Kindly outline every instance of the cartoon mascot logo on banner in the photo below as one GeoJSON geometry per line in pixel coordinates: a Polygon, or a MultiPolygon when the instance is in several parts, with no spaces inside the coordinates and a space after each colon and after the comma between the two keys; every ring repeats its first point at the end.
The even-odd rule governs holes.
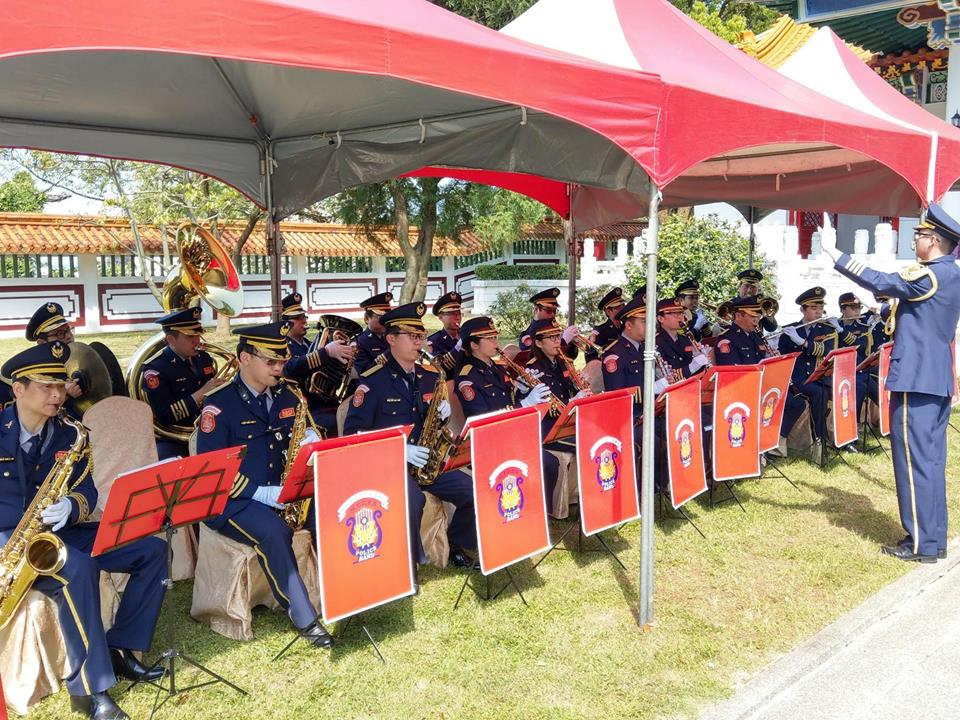
{"type": "Polygon", "coordinates": [[[620,459],[622,455],[622,446],[620,440],[609,436],[603,436],[591,447],[591,456],[597,467],[596,476],[597,481],[602,491],[606,492],[616,487],[620,471],[620,459]]]}
{"type": "Polygon", "coordinates": [[[773,419],[777,405],[782,394],[779,388],[774,387],[769,389],[762,399],[761,404],[761,423],[764,428],[769,427],[773,419]]]}
{"type": "Polygon", "coordinates": [[[840,382],[839,388],[840,396],[840,404],[841,416],[844,418],[848,417],[850,410],[850,396],[851,384],[848,379],[845,379],[840,382]]]}
{"type": "Polygon", "coordinates": [[[355,564],[375,558],[383,540],[382,529],[378,521],[389,507],[388,497],[381,492],[369,490],[358,492],[348,498],[338,509],[338,522],[344,524],[348,530],[347,541],[348,550],[355,557],[355,564]]]}
{"type": "Polygon", "coordinates": [[[692,464],[693,459],[692,434],[695,428],[693,421],[688,418],[685,418],[678,423],[675,432],[675,437],[679,453],[680,460],[682,467],[687,468],[692,464]]]}
{"type": "Polygon", "coordinates": [[[726,407],[723,414],[728,424],[728,440],[731,448],[737,448],[742,447],[746,439],[746,425],[745,420],[750,417],[750,410],[748,406],[739,402],[735,402],[726,407]]]}
{"type": "Polygon", "coordinates": [[[498,493],[498,510],[506,523],[519,519],[524,503],[524,495],[521,487],[526,481],[529,470],[528,465],[518,460],[509,460],[500,464],[491,474],[489,478],[489,487],[498,493]]]}

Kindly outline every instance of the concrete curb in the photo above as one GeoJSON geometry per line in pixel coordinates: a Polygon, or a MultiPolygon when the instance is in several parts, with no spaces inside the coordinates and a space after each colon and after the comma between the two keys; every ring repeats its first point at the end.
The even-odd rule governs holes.
{"type": "Polygon", "coordinates": [[[960,540],[955,538],[950,544],[949,559],[930,565],[921,565],[892,583],[786,655],[778,659],[737,690],[732,698],[702,709],[699,720],[748,720],[782,694],[793,688],[811,673],[873,626],[902,611],[912,599],[924,593],[960,564],[960,540]]]}

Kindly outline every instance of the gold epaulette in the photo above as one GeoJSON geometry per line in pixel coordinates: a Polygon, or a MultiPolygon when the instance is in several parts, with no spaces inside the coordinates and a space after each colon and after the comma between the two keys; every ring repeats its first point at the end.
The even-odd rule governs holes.
{"type": "Polygon", "coordinates": [[[470,364],[466,364],[461,367],[461,369],[459,373],[459,377],[463,377],[468,376],[470,372],[472,367],[470,364]]]}
{"type": "Polygon", "coordinates": [[[362,377],[368,377],[372,375],[381,369],[384,365],[375,363],[375,364],[361,374],[362,377]]]}
{"type": "Polygon", "coordinates": [[[931,289],[927,292],[917,297],[906,299],[910,302],[919,302],[930,298],[938,291],[938,281],[936,276],[930,268],[922,264],[915,264],[903,270],[899,273],[902,278],[909,282],[915,282],[924,278],[928,277],[931,283],[931,289]]]}

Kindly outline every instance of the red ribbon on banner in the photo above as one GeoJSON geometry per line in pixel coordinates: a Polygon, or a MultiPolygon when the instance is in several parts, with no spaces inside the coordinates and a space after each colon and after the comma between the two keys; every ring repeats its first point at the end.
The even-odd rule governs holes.
{"type": "Polygon", "coordinates": [[[713,425],[713,474],[716,481],[758,476],[760,472],[759,452],[760,442],[759,430],[760,424],[759,408],[763,369],[760,365],[731,365],[712,368],[710,372],[714,382],[713,425]]]}
{"type": "Polygon", "coordinates": [[[760,442],[759,449],[761,453],[778,448],[785,406],[794,366],[799,352],[764,359],[759,363],[763,368],[760,401],[760,442]]]}
{"type": "Polygon", "coordinates": [[[548,549],[550,544],[542,468],[540,432],[541,415],[535,406],[498,413],[467,424],[471,434],[471,454],[474,482],[474,492],[481,571],[486,575],[548,549]]]}
{"type": "Polygon", "coordinates": [[[878,378],[878,386],[879,390],[878,394],[880,421],[880,432],[882,436],[888,436],[890,433],[890,394],[886,388],[886,384],[891,362],[891,357],[893,346],[893,341],[882,344],[880,348],[878,378]]]}
{"type": "Polygon", "coordinates": [[[833,360],[832,383],[832,398],[834,445],[839,448],[856,441],[858,437],[858,409],[856,391],[857,348],[851,347],[832,351],[826,358],[833,360]]]}
{"type": "Polygon", "coordinates": [[[620,391],[614,391],[577,400],[576,417],[576,442],[582,532],[588,536],[639,517],[639,513],[633,430],[633,397],[620,391]]]}
{"type": "Polygon", "coordinates": [[[667,455],[671,501],[675,510],[707,490],[702,434],[701,407],[701,376],[695,376],[668,387],[662,395],[666,404],[667,455]]]}
{"type": "Polygon", "coordinates": [[[323,619],[329,623],[412,594],[414,590],[414,582],[408,514],[406,462],[406,435],[402,429],[393,428],[341,438],[314,444],[313,466],[315,487],[323,490],[315,492],[318,560],[323,619]]]}

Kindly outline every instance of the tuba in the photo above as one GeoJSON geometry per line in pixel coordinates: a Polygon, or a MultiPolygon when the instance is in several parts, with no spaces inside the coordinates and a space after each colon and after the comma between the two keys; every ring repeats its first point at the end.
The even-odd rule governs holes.
{"type": "MultiPolygon", "coordinates": [[[[346,397],[350,383],[354,362],[353,358],[345,365],[334,358],[328,358],[308,379],[306,385],[308,392],[317,397],[325,405],[338,406],[346,397]]],[[[360,324],[345,317],[327,314],[320,317],[317,327],[320,332],[309,348],[309,352],[313,352],[333,341],[341,341],[347,344],[352,343],[363,330],[360,324]]]]}
{"type": "Polygon", "coordinates": [[[67,495],[71,488],[70,481],[75,465],[87,456],[88,462],[84,473],[74,485],[78,483],[92,470],[87,431],[81,423],[61,412],[60,420],[76,430],[77,436],[70,448],[55,462],[10,538],[0,551],[0,628],[5,627],[13,617],[37,576],[58,573],[66,561],[66,548],[62,540],[52,532],[45,530],[41,516],[43,511],[67,495]]]}
{"type": "MultiPolygon", "coordinates": [[[[177,252],[181,263],[166,276],[162,296],[163,311],[167,312],[196,305],[202,300],[219,312],[229,317],[239,314],[243,308],[243,292],[238,273],[226,250],[212,233],[198,225],[187,223],[179,227],[176,234],[177,252]]],[[[162,331],[153,335],[135,351],[129,362],[126,383],[130,397],[147,402],[141,381],[144,366],[155,358],[167,345],[162,331]]],[[[238,365],[235,354],[220,346],[210,343],[205,343],[199,348],[218,358],[217,378],[229,381],[235,376],[238,365]]],[[[155,421],[154,426],[156,436],[186,444],[193,430],[193,425],[167,425],[155,421]]]]}
{"type": "Polygon", "coordinates": [[[446,384],[446,375],[441,365],[432,362],[432,358],[425,352],[421,351],[422,364],[430,363],[438,375],[433,393],[425,414],[425,418],[417,444],[430,449],[430,455],[424,468],[412,468],[413,477],[420,486],[429,486],[435,482],[450,455],[459,444],[459,440],[452,435],[445,422],[440,416],[439,406],[444,400],[448,400],[449,391],[446,384]]]}

